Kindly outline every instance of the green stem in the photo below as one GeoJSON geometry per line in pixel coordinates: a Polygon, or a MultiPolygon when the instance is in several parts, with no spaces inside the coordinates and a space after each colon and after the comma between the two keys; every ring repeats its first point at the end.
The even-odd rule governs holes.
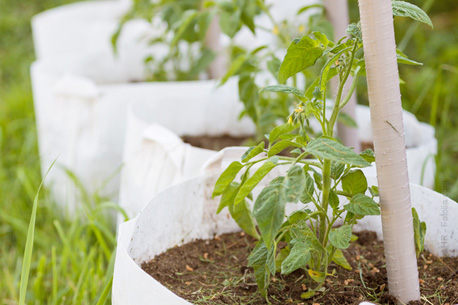
{"type": "MultiPolygon", "coordinates": [[[[331,186],[331,161],[327,159],[324,160],[323,169],[323,180],[322,199],[321,206],[324,211],[324,213],[326,213],[328,209],[328,203],[331,186]]],[[[326,223],[326,216],[328,215],[320,215],[320,241],[323,245],[325,238],[327,228],[326,223]]]]}
{"type": "Polygon", "coordinates": [[[341,103],[339,110],[343,108],[349,101],[355,90],[357,82],[357,79],[359,75],[360,69],[361,71],[360,67],[357,67],[356,71],[355,69],[355,75],[348,93],[347,94],[341,103]]]}
{"type": "Polygon", "coordinates": [[[347,197],[352,197],[353,195],[349,193],[342,191],[338,191],[337,189],[336,194],[339,195],[347,197]]]}
{"type": "Polygon", "coordinates": [[[334,107],[329,123],[328,129],[329,129],[328,133],[332,138],[333,134],[333,130],[340,108],[340,104],[344,87],[345,84],[350,74],[355,54],[358,49],[358,44],[355,42],[353,49],[352,49],[349,62],[347,64],[348,66],[345,73],[343,78],[340,80],[339,85],[338,91],[335,102],[334,107]]]}
{"type": "Polygon", "coordinates": [[[331,230],[333,225],[337,219],[339,219],[342,212],[340,213],[333,218],[332,222],[328,225],[327,230],[325,234],[325,238],[323,244],[323,246],[325,249],[329,238],[330,229],[331,230]]]}

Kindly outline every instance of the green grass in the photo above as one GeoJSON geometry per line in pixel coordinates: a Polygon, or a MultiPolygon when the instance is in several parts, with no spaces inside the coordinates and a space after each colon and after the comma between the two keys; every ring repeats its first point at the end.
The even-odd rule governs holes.
{"type": "Polygon", "coordinates": [[[30,25],[30,18],[35,14],[49,8],[71,2],[67,0],[27,0],[23,1],[2,0],[0,14],[0,195],[0,305],[20,304],[20,290],[22,281],[24,304],[111,304],[111,285],[114,261],[115,235],[111,217],[111,205],[92,198],[86,205],[87,209],[75,214],[71,219],[59,213],[55,203],[51,201],[45,188],[36,202],[36,220],[32,213],[34,206],[34,199],[41,181],[29,70],[30,65],[34,59],[30,25]],[[28,224],[35,222],[33,248],[32,252],[31,228],[28,224]],[[25,253],[26,239],[29,234],[29,243],[25,253]],[[23,264],[24,252],[30,260],[26,259],[23,264]]]}
{"type": "MultiPolygon", "coordinates": [[[[0,256],[0,304],[19,304],[24,253],[35,197],[41,181],[29,70],[34,57],[30,26],[30,19],[34,14],[49,8],[71,2],[70,0],[2,0],[0,12],[0,256]]],[[[44,188],[36,204],[36,213],[33,248],[30,258],[30,272],[24,294],[25,304],[109,304],[114,259],[115,233],[109,216],[112,210],[112,206],[97,199],[86,202],[86,209],[72,216],[72,220],[60,214],[44,188]]],[[[413,35],[405,51],[412,59],[426,63],[423,67],[401,67],[401,76],[408,85],[402,87],[404,107],[412,111],[423,121],[435,124],[439,143],[438,168],[436,189],[458,200],[458,120],[456,116],[458,108],[458,4],[452,1],[435,1],[431,11],[431,17],[436,26],[434,31],[422,26],[413,35]]],[[[411,21],[398,18],[396,22],[398,42],[410,28],[411,21]]],[[[415,0],[416,5],[422,5],[423,1],[415,0]]]]}

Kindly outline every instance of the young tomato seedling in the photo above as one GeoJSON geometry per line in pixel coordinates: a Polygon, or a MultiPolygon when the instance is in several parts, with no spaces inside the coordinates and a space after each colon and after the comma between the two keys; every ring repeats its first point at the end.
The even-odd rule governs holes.
{"type": "Polygon", "coordinates": [[[264,87],[262,91],[280,92],[293,95],[298,99],[295,108],[288,118],[288,122],[273,129],[269,135],[269,144],[266,149],[263,142],[247,151],[240,162],[233,162],[223,173],[217,181],[213,195],[222,195],[218,211],[227,206],[235,221],[249,234],[260,239],[249,257],[249,265],[253,267],[260,292],[265,296],[270,278],[277,272],[288,274],[300,268],[304,269],[316,285],[303,294],[304,298],[311,298],[322,285],[328,273],[328,266],[333,261],[346,268],[350,268],[341,251],[349,246],[352,235],[352,226],[365,215],[380,215],[379,205],[373,200],[377,188],[371,188],[373,196],[364,195],[368,188],[367,181],[360,168],[369,166],[374,160],[373,152],[368,150],[358,155],[353,150],[342,145],[334,137],[334,129],[340,110],[348,101],[355,88],[358,74],[362,71],[363,60],[359,55],[362,43],[357,32],[358,26],[352,26],[353,38],[334,44],[324,34],[317,32],[313,33],[314,38],[306,36],[291,43],[279,70],[279,85],[264,87]],[[304,91],[283,84],[292,76],[314,65],[320,57],[326,59],[320,74],[309,88],[304,91]],[[285,176],[276,177],[256,198],[252,212],[248,203],[251,193],[255,187],[271,170],[280,165],[290,165],[285,176]],[[338,80],[338,92],[335,100],[332,104],[326,101],[328,81],[335,76],[338,80]],[[321,136],[312,139],[308,132],[312,117],[321,125],[321,136]],[[304,205],[286,218],[285,209],[286,203],[300,203],[304,205]],[[343,95],[343,88],[350,74],[355,75],[350,91],[343,95]],[[288,147],[294,147],[289,156],[282,156],[278,154],[288,147]],[[254,165],[261,162],[261,166],[250,176],[250,170],[254,165]],[[239,172],[243,172],[240,182],[233,182],[239,172]],[[287,246],[278,249],[279,242],[286,242],[287,246]],[[267,157],[252,159],[262,153],[266,153],[267,157]],[[341,227],[332,228],[339,219],[341,227]],[[339,204],[344,199],[345,205],[339,204]]]}
{"type": "MultiPolygon", "coordinates": [[[[379,194],[376,186],[369,187],[362,169],[375,161],[373,150],[366,150],[359,154],[339,143],[334,137],[334,129],[341,110],[349,100],[355,89],[359,74],[364,74],[365,64],[362,54],[362,41],[360,24],[351,24],[348,30],[350,38],[334,43],[320,32],[314,32],[312,37],[306,36],[292,42],[278,72],[279,85],[265,87],[260,91],[279,92],[293,96],[297,99],[294,109],[287,119],[287,123],[276,127],[269,132],[267,148],[263,141],[249,149],[242,157],[241,162],[235,161],[222,173],[215,185],[213,196],[222,195],[218,212],[226,207],[239,226],[258,241],[248,259],[249,265],[253,268],[260,293],[267,298],[267,290],[271,278],[278,272],[285,275],[302,268],[315,285],[307,285],[310,289],[302,294],[302,298],[312,298],[321,287],[329,273],[328,267],[332,261],[344,268],[351,268],[341,250],[348,248],[353,237],[351,228],[366,215],[380,215],[380,205],[373,199],[379,194]],[[283,84],[291,77],[314,65],[320,58],[323,63],[319,75],[305,91],[283,84]],[[251,193],[266,175],[278,166],[289,167],[285,175],[273,179],[254,200],[251,193]],[[337,93],[334,102],[327,101],[327,84],[333,78],[337,78],[337,93]],[[313,137],[310,132],[312,119],[321,126],[321,135],[313,137]],[[285,210],[286,204],[300,204],[296,211],[287,216],[285,210]],[[343,89],[350,75],[354,76],[347,93],[343,89]],[[286,156],[279,154],[287,148],[295,148],[286,156]],[[236,182],[236,176],[240,176],[240,181],[236,182]],[[251,175],[250,170],[256,168],[251,175]],[[254,201],[252,206],[249,201],[254,201]]],[[[425,227],[417,218],[415,224],[417,249],[421,250],[425,227]]],[[[398,51],[398,61],[417,65],[407,57],[398,51]]]]}

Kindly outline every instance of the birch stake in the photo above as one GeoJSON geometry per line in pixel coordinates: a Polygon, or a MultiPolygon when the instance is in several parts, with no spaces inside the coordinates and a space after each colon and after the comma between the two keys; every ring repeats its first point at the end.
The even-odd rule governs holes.
{"type": "MultiPolygon", "coordinates": [[[[323,0],[327,16],[334,28],[334,40],[336,41],[347,35],[346,30],[349,24],[349,19],[348,4],[347,0],[323,0]]],[[[358,154],[361,150],[361,147],[358,135],[358,131],[357,128],[353,128],[341,123],[338,123],[337,128],[337,132],[338,136],[342,141],[345,146],[354,147],[354,151],[358,154]]],[[[356,94],[353,94],[349,102],[345,106],[341,111],[348,115],[356,121],[356,106],[357,102],[356,98],[356,94]]],[[[332,91],[334,94],[337,90],[337,85],[336,81],[332,81],[332,91]]],[[[350,76],[346,84],[352,84],[352,77],[350,76]]],[[[346,85],[344,89],[345,91],[344,96],[348,89],[346,85]]]]}
{"type": "Polygon", "coordinates": [[[226,73],[227,67],[227,58],[223,53],[223,49],[220,42],[221,30],[220,30],[218,17],[214,17],[212,21],[209,26],[204,42],[206,47],[212,51],[216,53],[216,57],[210,65],[207,71],[210,79],[218,79],[222,77],[226,73]]]}
{"type": "Polygon", "coordinates": [[[416,255],[415,250],[409,184],[406,159],[406,154],[398,71],[397,64],[391,0],[359,0],[359,5],[364,46],[372,126],[381,208],[381,212],[389,289],[390,293],[402,302],[406,303],[412,300],[419,300],[420,296],[416,255]]]}

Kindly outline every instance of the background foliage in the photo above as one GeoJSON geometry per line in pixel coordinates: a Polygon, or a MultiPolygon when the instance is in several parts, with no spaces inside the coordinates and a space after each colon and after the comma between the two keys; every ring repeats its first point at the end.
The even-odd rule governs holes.
{"type": "MultiPolygon", "coordinates": [[[[0,304],[18,304],[21,264],[34,196],[41,180],[40,173],[29,71],[30,65],[34,59],[30,25],[30,18],[40,11],[71,2],[73,0],[2,0],[0,14],[0,304]]],[[[45,190],[39,198],[34,246],[26,304],[97,304],[112,275],[113,259],[112,251],[115,247],[114,228],[110,226],[103,200],[93,199],[84,203],[86,208],[71,221],[66,216],[57,213],[45,190]]],[[[414,60],[426,63],[423,67],[400,65],[401,78],[408,84],[402,86],[404,108],[416,114],[419,119],[436,126],[436,136],[439,141],[439,153],[437,163],[436,189],[458,201],[458,161],[458,87],[458,1],[410,0],[419,7],[430,6],[429,14],[435,26],[434,31],[423,25],[412,25],[412,20],[401,18],[396,19],[397,41],[401,45],[411,37],[404,51],[414,60]],[[421,27],[412,35],[408,34],[413,26],[421,27]]],[[[359,86],[359,102],[367,103],[364,86],[359,86]]],[[[350,1],[353,20],[357,19],[356,1],[350,1]]]]}

